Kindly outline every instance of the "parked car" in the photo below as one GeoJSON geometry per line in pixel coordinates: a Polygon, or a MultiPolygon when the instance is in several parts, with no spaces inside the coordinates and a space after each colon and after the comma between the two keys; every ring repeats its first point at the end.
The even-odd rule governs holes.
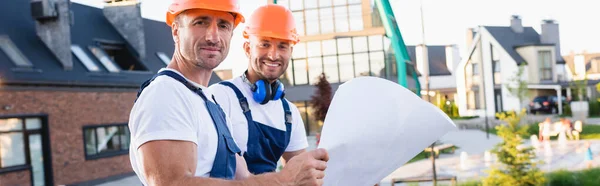
{"type": "MultiPolygon", "coordinates": [[[[529,107],[529,109],[530,113],[534,113],[542,112],[554,114],[558,113],[558,105],[559,101],[557,96],[550,95],[547,95],[543,96],[538,96],[534,98],[532,102],[530,102],[529,107]]],[[[561,98],[562,105],[563,103],[563,108],[566,103],[566,99],[563,95],[561,98]]]]}

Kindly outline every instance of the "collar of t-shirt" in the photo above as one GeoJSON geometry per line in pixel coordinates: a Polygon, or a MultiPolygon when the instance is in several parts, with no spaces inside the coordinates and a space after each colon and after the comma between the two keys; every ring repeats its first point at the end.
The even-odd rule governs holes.
{"type": "Polygon", "coordinates": [[[162,68],[158,71],[160,72],[166,70],[168,70],[174,72],[183,77],[185,77],[183,78],[197,88],[199,88],[203,90],[206,90],[206,87],[202,85],[192,81],[188,79],[179,72],[177,70],[170,68],[164,67],[166,68],[162,68]]]}

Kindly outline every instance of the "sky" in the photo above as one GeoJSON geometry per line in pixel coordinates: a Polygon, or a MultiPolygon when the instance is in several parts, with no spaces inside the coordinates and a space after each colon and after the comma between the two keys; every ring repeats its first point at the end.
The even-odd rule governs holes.
{"type": "MultiPolygon", "coordinates": [[[[407,45],[415,45],[423,42],[420,7],[422,1],[425,32],[425,44],[430,45],[457,45],[462,54],[466,52],[466,29],[480,26],[510,26],[511,15],[517,15],[521,16],[523,26],[532,27],[540,34],[542,20],[553,19],[559,24],[559,29],[562,55],[567,55],[571,52],[580,53],[584,51],[591,52],[600,52],[600,14],[598,10],[600,6],[600,0],[493,0],[390,0],[397,21],[404,40],[407,45]]],[[[242,73],[246,69],[248,61],[242,49],[243,40],[241,31],[245,24],[240,24],[234,32],[228,57],[217,69],[231,69],[234,75],[242,73]]],[[[166,9],[172,0],[141,0],[142,17],[164,22],[166,9]]],[[[240,0],[242,14],[248,17],[258,6],[266,4],[268,0],[240,0]]],[[[102,7],[103,0],[70,0],[74,2],[98,7],[102,7]]]]}

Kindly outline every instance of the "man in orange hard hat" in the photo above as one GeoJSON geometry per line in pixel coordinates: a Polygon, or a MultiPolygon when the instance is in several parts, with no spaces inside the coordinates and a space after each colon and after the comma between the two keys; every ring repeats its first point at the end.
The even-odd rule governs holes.
{"type": "Polygon", "coordinates": [[[243,34],[246,41],[243,46],[249,59],[248,69],[238,77],[212,85],[209,89],[232,122],[232,133],[241,151],[251,173],[258,174],[275,171],[278,160],[282,157],[287,161],[293,157],[304,152],[308,145],[303,121],[298,108],[293,104],[284,98],[284,86],[278,79],[286,70],[291,57],[293,46],[299,41],[294,19],[291,11],[281,5],[269,4],[257,8],[248,20],[243,34]]]}
{"type": "Polygon", "coordinates": [[[282,172],[259,175],[251,175],[247,169],[245,161],[239,154],[240,150],[231,135],[225,115],[221,108],[204,93],[212,72],[227,56],[234,28],[245,19],[239,12],[238,0],[174,0],[166,14],[166,24],[171,26],[175,49],[171,63],[142,85],[130,114],[129,127],[131,133],[130,160],[134,171],[144,185],[321,185],[328,154],[322,149],[304,153],[293,158],[282,172]]]}

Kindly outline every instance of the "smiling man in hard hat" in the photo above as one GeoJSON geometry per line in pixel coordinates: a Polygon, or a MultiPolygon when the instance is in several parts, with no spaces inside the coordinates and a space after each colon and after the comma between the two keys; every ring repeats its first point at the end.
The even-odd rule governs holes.
{"type": "Polygon", "coordinates": [[[291,57],[293,47],[299,40],[296,30],[294,18],[290,10],[282,6],[274,4],[269,4],[257,8],[249,18],[243,33],[246,40],[243,46],[247,57],[249,58],[248,69],[239,77],[212,85],[209,90],[213,95],[229,117],[232,123],[232,133],[241,151],[251,173],[258,174],[275,171],[278,161],[282,156],[286,161],[303,152],[308,145],[303,122],[300,114],[296,106],[284,98],[284,86],[278,79],[286,70],[291,57]]]}
{"type": "Polygon", "coordinates": [[[232,138],[225,114],[219,106],[204,92],[209,81],[213,69],[219,65],[227,56],[234,28],[245,19],[239,12],[239,6],[236,0],[174,0],[167,13],[166,22],[172,29],[172,36],[175,43],[175,49],[171,63],[142,85],[130,114],[129,127],[131,133],[130,158],[133,169],[144,185],[321,185],[328,158],[327,152],[322,149],[304,153],[293,158],[282,172],[259,175],[251,175],[247,169],[245,160],[238,154],[240,150],[232,138]]]}

